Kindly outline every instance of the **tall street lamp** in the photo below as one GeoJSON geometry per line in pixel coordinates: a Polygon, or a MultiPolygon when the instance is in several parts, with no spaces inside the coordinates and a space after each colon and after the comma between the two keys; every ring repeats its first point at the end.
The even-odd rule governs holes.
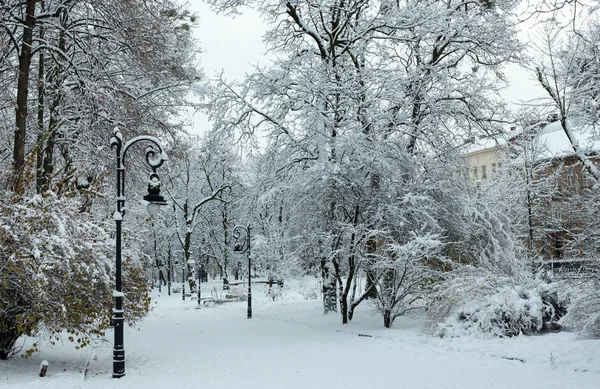
{"type": "Polygon", "coordinates": [[[251,226],[249,225],[246,227],[239,225],[234,227],[232,232],[232,236],[234,240],[234,247],[232,251],[242,253],[247,252],[248,264],[248,299],[247,318],[250,319],[252,318],[251,287],[251,267],[250,244],[250,236],[251,226]]]}
{"type": "Polygon", "coordinates": [[[132,139],[123,145],[122,135],[116,127],[110,142],[111,146],[116,152],[117,173],[116,188],[117,192],[116,209],[113,218],[116,223],[116,280],[113,295],[115,299],[115,306],[112,319],[114,326],[113,371],[113,378],[119,378],[125,375],[124,330],[124,317],[121,268],[122,266],[121,251],[122,221],[125,214],[125,181],[124,176],[125,170],[124,166],[127,152],[132,145],[142,141],[150,143],[145,152],[146,161],[152,170],[149,178],[148,193],[143,198],[147,203],[147,209],[151,216],[156,216],[160,205],[166,205],[166,201],[160,194],[160,179],[156,171],[168,158],[158,139],[152,136],[139,136],[132,139]]]}

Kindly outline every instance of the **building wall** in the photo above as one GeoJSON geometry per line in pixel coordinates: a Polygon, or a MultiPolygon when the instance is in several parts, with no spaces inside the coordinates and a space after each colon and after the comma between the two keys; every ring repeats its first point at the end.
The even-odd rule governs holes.
{"type": "Polygon", "coordinates": [[[582,232],[582,228],[586,223],[586,218],[593,217],[584,210],[584,202],[594,200],[589,198],[585,190],[591,188],[593,182],[584,171],[582,163],[576,157],[570,156],[563,158],[552,160],[536,179],[541,180],[548,180],[552,190],[549,196],[542,197],[539,201],[542,210],[535,220],[536,226],[543,233],[536,240],[536,247],[543,258],[557,259],[567,257],[572,258],[590,254],[583,251],[581,247],[573,243],[573,237],[582,232]]]}
{"type": "MultiPolygon", "coordinates": [[[[577,157],[570,156],[541,161],[539,166],[546,165],[537,171],[534,180],[540,182],[546,179],[544,193],[537,193],[533,196],[535,204],[528,204],[525,208],[530,207],[535,208],[532,219],[535,230],[533,237],[533,246],[529,248],[540,257],[546,259],[553,259],[577,257],[590,254],[580,251],[573,243],[573,234],[579,233],[584,223],[583,218],[588,216],[582,214],[581,204],[584,189],[592,187],[593,181],[585,178],[587,174],[583,172],[583,167],[577,157]]],[[[491,180],[501,166],[500,155],[503,150],[499,147],[491,147],[466,154],[469,168],[468,177],[473,182],[491,180]]],[[[528,215],[523,215],[523,222],[526,230],[529,231],[528,215]]],[[[525,234],[526,246],[530,246],[529,233],[525,234]]]]}
{"type": "Polygon", "coordinates": [[[491,179],[493,175],[497,173],[497,169],[500,167],[498,160],[499,148],[489,148],[482,150],[466,154],[468,160],[469,168],[469,177],[472,181],[481,180],[487,180],[491,179]]]}

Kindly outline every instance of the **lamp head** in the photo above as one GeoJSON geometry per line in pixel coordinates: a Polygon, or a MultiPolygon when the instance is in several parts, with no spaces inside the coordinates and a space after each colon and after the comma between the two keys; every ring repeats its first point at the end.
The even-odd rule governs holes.
{"type": "Polygon", "coordinates": [[[152,173],[149,180],[148,187],[148,194],[143,197],[144,200],[147,201],[147,209],[149,213],[152,217],[156,216],[161,205],[167,205],[167,203],[164,198],[164,197],[160,195],[160,179],[157,173],[152,173]]]}

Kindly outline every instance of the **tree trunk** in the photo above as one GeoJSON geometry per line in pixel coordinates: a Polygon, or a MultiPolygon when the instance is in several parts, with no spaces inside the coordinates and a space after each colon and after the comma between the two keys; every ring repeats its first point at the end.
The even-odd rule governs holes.
{"type": "MultiPolygon", "coordinates": [[[[345,285],[342,289],[341,274],[338,264],[336,263],[334,268],[336,272],[336,276],[338,280],[340,289],[340,301],[342,320],[342,324],[347,324],[349,319],[348,315],[349,309],[349,305],[348,301],[351,289],[351,287],[356,285],[355,275],[356,273],[356,262],[355,253],[356,249],[355,247],[356,233],[351,233],[348,261],[348,273],[345,285]]],[[[360,213],[360,209],[358,205],[355,208],[355,212],[353,220],[353,226],[357,228],[360,213]]]]}
{"type": "Polygon", "coordinates": [[[396,271],[393,269],[386,269],[381,279],[381,285],[379,299],[379,304],[381,304],[381,312],[383,316],[385,328],[390,328],[393,322],[392,311],[396,303],[396,299],[395,295],[396,291],[395,281],[396,277],[396,271]]]}
{"type": "Polygon", "coordinates": [[[376,279],[376,274],[375,272],[371,270],[367,270],[366,273],[366,286],[367,294],[366,298],[369,299],[375,299],[378,297],[375,279],[376,279]]]}
{"type": "Polygon", "coordinates": [[[184,249],[185,267],[188,275],[187,280],[188,280],[189,290],[190,294],[194,294],[197,293],[196,284],[196,273],[193,265],[189,263],[191,256],[191,228],[187,227],[185,238],[184,249]]]}
{"type": "Polygon", "coordinates": [[[228,215],[228,208],[227,203],[224,203],[221,212],[222,219],[223,237],[223,259],[221,265],[221,273],[223,279],[228,279],[228,270],[229,238],[229,231],[228,226],[229,228],[228,215]]]}
{"type": "MultiPolygon", "coordinates": [[[[59,110],[63,99],[62,86],[62,80],[64,69],[59,63],[56,63],[49,75],[49,83],[52,84],[52,101],[49,108],[49,121],[44,150],[42,172],[43,190],[49,189],[51,176],[54,174],[54,151],[59,124],[59,118],[60,114],[59,110]]],[[[66,45],[65,28],[61,28],[59,35],[58,47],[61,53],[65,53],[67,50],[66,45]]],[[[66,23],[66,10],[61,10],[62,14],[60,19],[62,24],[66,23]]],[[[68,157],[64,158],[67,162],[68,157]]]]}
{"type": "Polygon", "coordinates": [[[342,319],[342,324],[347,324],[349,319],[348,314],[348,303],[347,298],[343,297],[342,299],[341,297],[340,303],[342,319]]]}
{"type": "Polygon", "coordinates": [[[17,323],[13,320],[6,320],[6,318],[0,324],[0,360],[6,360],[12,353],[14,349],[16,342],[21,334],[17,330],[17,323]]]}
{"type": "Polygon", "coordinates": [[[17,86],[16,111],[15,121],[16,127],[14,135],[13,164],[13,189],[18,193],[23,193],[23,172],[25,161],[25,151],[27,127],[29,82],[33,36],[33,31],[35,24],[35,7],[37,0],[27,0],[25,22],[19,58],[19,69],[17,86]]]}
{"type": "Polygon", "coordinates": [[[390,328],[392,324],[392,319],[391,310],[389,309],[384,309],[383,311],[384,327],[386,328],[390,328]]]}
{"type": "MultiPolygon", "coordinates": [[[[43,169],[43,149],[45,129],[44,128],[44,105],[45,83],[45,60],[44,51],[40,51],[38,69],[38,86],[37,90],[38,94],[37,121],[37,125],[38,129],[36,145],[36,192],[39,193],[42,191],[43,183],[42,175],[43,169]]],[[[40,40],[44,41],[44,29],[40,28],[40,40]]]]}
{"type": "Polygon", "coordinates": [[[331,267],[332,266],[331,262],[330,262],[325,259],[321,259],[321,272],[323,285],[322,287],[323,297],[323,301],[324,313],[326,314],[330,312],[337,312],[337,302],[336,283],[334,271],[331,267]]]}

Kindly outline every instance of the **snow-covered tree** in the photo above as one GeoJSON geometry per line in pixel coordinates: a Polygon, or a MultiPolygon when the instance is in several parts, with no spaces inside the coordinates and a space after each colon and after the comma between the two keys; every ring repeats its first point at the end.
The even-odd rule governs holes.
{"type": "Polygon", "coordinates": [[[199,73],[192,68],[195,51],[190,36],[190,27],[194,20],[187,11],[169,0],[118,2],[120,1],[49,0],[42,2],[2,2],[4,28],[0,31],[1,39],[7,50],[3,55],[2,78],[6,83],[6,101],[0,107],[6,120],[13,114],[12,124],[1,123],[13,138],[13,187],[21,192],[29,188],[20,188],[27,158],[35,162],[37,181],[25,180],[40,192],[47,189],[51,180],[59,181],[65,176],[96,177],[92,164],[104,162],[98,158],[98,148],[111,133],[113,127],[118,124],[130,133],[172,134],[181,125],[176,117],[179,107],[187,104],[186,97],[199,73]]]}
{"type": "Polygon", "coordinates": [[[598,34],[597,22],[588,27],[585,23],[580,31],[572,31],[558,24],[549,27],[543,43],[538,46],[538,62],[535,68],[535,73],[538,81],[545,91],[546,95],[542,102],[545,109],[558,115],[557,119],[575,155],[581,162],[586,170],[596,181],[600,180],[600,171],[594,162],[585,144],[580,144],[578,133],[582,131],[589,131],[596,132],[597,118],[596,98],[600,90],[597,78],[597,51],[594,35],[598,34]]]}
{"type": "MultiPolygon", "coordinates": [[[[336,310],[339,295],[342,321],[346,322],[354,304],[364,300],[363,291],[354,287],[369,255],[373,254],[380,240],[391,238],[377,233],[384,229],[376,215],[400,201],[397,197],[389,198],[377,193],[393,193],[383,185],[402,186],[404,180],[390,174],[395,170],[411,175],[418,171],[406,167],[420,165],[411,158],[440,158],[473,134],[496,132],[503,119],[501,105],[494,97],[499,87],[494,78],[500,64],[512,58],[519,48],[508,22],[514,2],[385,1],[377,3],[361,1],[331,1],[316,3],[310,1],[264,2],[215,0],[209,2],[219,11],[230,12],[241,6],[255,7],[273,24],[266,43],[276,56],[269,67],[257,70],[239,85],[223,81],[215,86],[208,108],[218,130],[248,138],[260,134],[267,142],[263,157],[272,167],[280,183],[280,190],[291,198],[290,220],[303,220],[291,213],[309,215],[305,222],[311,229],[287,234],[299,248],[311,243],[317,247],[302,252],[314,252],[321,270],[325,312],[336,310]]],[[[277,209],[271,209],[270,214],[277,214],[277,209]]]]}
{"type": "Polygon", "coordinates": [[[199,245],[193,243],[194,233],[203,220],[202,214],[211,202],[215,201],[222,202],[227,202],[226,193],[231,190],[232,184],[230,180],[231,176],[224,173],[222,161],[215,158],[219,153],[213,153],[212,147],[186,147],[181,152],[183,156],[176,165],[169,167],[169,173],[171,184],[169,191],[176,223],[176,235],[183,253],[184,266],[186,267],[187,280],[191,293],[196,289],[196,268],[192,250],[199,245]]]}
{"type": "MultiPolygon", "coordinates": [[[[104,221],[114,213],[114,182],[111,178],[113,162],[108,146],[112,130],[117,123],[130,138],[141,133],[168,136],[167,142],[177,144],[177,131],[181,128],[180,107],[190,104],[186,98],[200,73],[194,68],[196,50],[190,35],[195,18],[181,6],[169,0],[137,1],[54,0],[22,1],[1,1],[0,59],[0,165],[4,189],[13,191],[2,196],[11,200],[3,204],[4,224],[9,227],[11,217],[22,222],[4,234],[2,271],[10,272],[0,290],[7,298],[0,300],[9,307],[22,302],[21,291],[32,294],[26,296],[34,306],[25,305],[27,312],[2,317],[2,356],[6,356],[16,335],[35,332],[35,325],[55,334],[64,329],[81,333],[81,343],[86,343],[86,336],[101,332],[107,323],[111,298],[107,284],[113,268],[105,257],[110,249],[104,221]],[[69,304],[59,305],[58,293],[64,293],[69,304]],[[44,247],[40,245],[57,240],[64,242],[65,247],[55,244],[44,247]],[[83,280],[94,281],[89,291],[82,286],[83,280]],[[13,259],[23,269],[10,267],[13,259]],[[24,277],[14,282],[13,276],[24,277]]],[[[143,244],[138,242],[142,220],[138,224],[125,226],[128,244],[124,254],[132,261],[125,261],[126,272],[124,286],[129,310],[139,318],[147,308],[146,288],[140,262],[143,244]]],[[[128,196],[135,197],[136,188],[146,188],[145,181],[135,174],[126,175],[128,196]]],[[[144,156],[132,153],[129,163],[134,167],[144,156]]],[[[130,214],[135,220],[136,212],[132,205],[130,214]]]]}

